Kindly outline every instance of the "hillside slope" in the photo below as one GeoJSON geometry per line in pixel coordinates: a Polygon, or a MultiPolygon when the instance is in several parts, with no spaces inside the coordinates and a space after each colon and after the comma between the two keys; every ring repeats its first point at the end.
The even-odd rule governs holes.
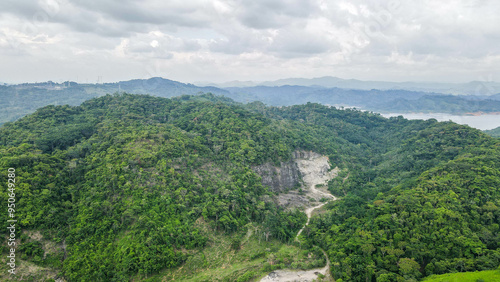
{"type": "MultiPolygon", "coordinates": [[[[118,281],[180,275],[184,266],[213,269],[203,261],[203,252],[217,241],[228,242],[213,236],[243,236],[251,225],[257,229],[246,241],[273,240],[279,244],[291,243],[306,220],[305,213],[279,205],[277,195],[265,186],[254,168],[267,163],[277,166],[290,160],[296,150],[312,151],[328,157],[331,167],[340,167],[340,176],[329,182],[329,191],[342,198],[327,206],[332,210],[312,222],[301,234],[309,239],[302,247],[306,258],[309,252],[323,255],[311,245],[320,245],[326,249],[332,264],[332,275],[337,278],[365,279],[383,276],[390,280],[406,274],[388,267],[399,260],[411,270],[409,278],[436,273],[454,272],[463,260],[464,270],[490,269],[497,267],[498,205],[498,142],[477,130],[449,122],[411,121],[399,117],[387,119],[377,114],[351,110],[340,110],[316,104],[276,108],[258,102],[244,105],[213,95],[185,96],[169,99],[140,95],[106,95],[88,101],[79,106],[46,106],[33,114],[0,127],[0,171],[16,170],[16,207],[18,251],[24,267],[38,268],[71,281],[118,281]],[[415,242],[414,238],[425,238],[437,230],[423,227],[437,211],[441,217],[433,228],[457,230],[457,224],[465,228],[456,250],[444,251],[451,233],[438,240],[434,249],[427,248],[427,239],[415,242]],[[416,223],[406,218],[407,214],[422,213],[416,223]],[[436,210],[428,216],[424,200],[430,202],[436,210]],[[370,224],[379,215],[385,224],[370,224]],[[406,205],[408,196],[413,204],[422,203],[423,207],[406,205]],[[385,256],[389,247],[396,259],[385,256]],[[370,245],[359,245],[359,236],[370,245]],[[401,220],[391,221],[394,212],[401,220]],[[388,260],[379,261],[380,254],[388,260]],[[448,221],[446,215],[457,219],[448,221]]],[[[248,280],[262,271],[292,266],[293,261],[280,255],[278,248],[250,257],[248,280]],[[258,262],[264,256],[267,262],[258,262]]],[[[237,250],[241,241],[236,240],[232,249],[223,256],[234,263],[243,263],[244,259],[231,260],[229,253],[237,250]]],[[[0,200],[6,202],[9,197],[8,189],[1,189],[0,200]]],[[[7,214],[0,214],[3,230],[7,230],[7,214]]],[[[7,183],[7,173],[0,174],[1,183],[7,183]]],[[[313,262],[301,265],[321,266],[313,262]]],[[[194,270],[188,275],[202,275],[194,270]]]]}
{"type": "Polygon", "coordinates": [[[485,130],[484,132],[489,135],[493,137],[500,137],[500,127],[495,128],[490,130],[485,130]]]}

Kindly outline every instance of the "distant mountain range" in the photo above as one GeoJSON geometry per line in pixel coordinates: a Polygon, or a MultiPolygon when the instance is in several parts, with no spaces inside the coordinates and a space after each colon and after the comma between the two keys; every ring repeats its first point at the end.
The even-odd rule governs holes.
{"type": "Polygon", "coordinates": [[[260,82],[244,81],[233,81],[219,84],[211,83],[196,83],[199,85],[211,86],[224,88],[231,87],[277,86],[282,86],[286,85],[297,86],[315,86],[327,88],[341,88],[348,89],[369,90],[373,89],[384,90],[403,90],[425,92],[431,92],[456,95],[485,95],[487,96],[500,93],[500,83],[491,81],[473,81],[466,83],[448,83],[426,82],[396,82],[374,81],[365,81],[353,79],[345,79],[328,76],[323,77],[309,79],[305,78],[290,78],[271,81],[260,82]]]}
{"type": "MultiPolygon", "coordinates": [[[[366,82],[355,80],[347,80],[331,77],[327,77],[312,79],[287,79],[262,83],[258,86],[232,87],[218,87],[210,85],[200,86],[184,83],[162,78],[156,77],[148,79],[137,79],[112,83],[94,84],[80,84],[73,82],[55,83],[51,81],[42,83],[28,83],[13,85],[0,85],[0,124],[14,120],[33,112],[37,109],[47,105],[78,105],[89,99],[118,92],[124,92],[136,94],[148,94],[161,97],[171,97],[185,95],[195,95],[201,93],[211,93],[228,97],[237,102],[245,103],[259,101],[269,105],[278,106],[284,106],[302,104],[309,102],[314,102],[339,107],[353,107],[376,112],[391,112],[406,113],[410,112],[463,114],[472,113],[487,113],[500,112],[500,94],[486,95],[452,95],[429,91],[431,86],[444,88],[445,84],[427,84],[427,91],[412,90],[411,85],[416,89],[423,89],[426,84],[412,83],[366,82]],[[404,89],[395,89],[403,86],[408,88],[404,89]],[[331,87],[338,84],[344,87],[331,87]]],[[[472,89],[476,84],[463,84],[461,88],[456,84],[456,89],[472,89]]],[[[500,83],[489,83],[487,89],[500,89],[500,83]]],[[[241,83],[251,85],[250,81],[241,83]]],[[[239,84],[235,82],[230,84],[239,84]]]]}
{"type": "Polygon", "coordinates": [[[485,113],[500,112],[500,94],[488,96],[461,96],[437,93],[431,93],[403,90],[364,90],[333,88],[324,88],[317,86],[294,86],[286,85],[284,86],[276,86],[234,87],[226,88],[230,93],[228,96],[238,102],[247,103],[249,102],[260,101],[266,104],[276,106],[286,106],[314,102],[339,107],[354,107],[360,109],[386,113],[394,112],[403,113],[415,112],[418,113],[445,113],[456,114],[485,113]]]}

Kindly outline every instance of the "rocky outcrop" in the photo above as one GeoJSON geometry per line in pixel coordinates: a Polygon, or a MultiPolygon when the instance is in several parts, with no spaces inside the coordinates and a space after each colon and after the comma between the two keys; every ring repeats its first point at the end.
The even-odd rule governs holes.
{"type": "MultiPolygon", "coordinates": [[[[262,185],[270,187],[273,192],[282,192],[298,186],[302,177],[301,170],[304,165],[305,163],[310,164],[307,162],[321,158],[327,158],[317,153],[310,151],[294,151],[291,160],[287,162],[281,162],[279,167],[273,165],[268,163],[254,167],[253,170],[262,177],[262,185]]],[[[322,168],[324,174],[328,173],[329,166],[327,162],[325,161],[322,168]]]]}
{"type": "Polygon", "coordinates": [[[298,159],[308,160],[312,160],[323,156],[313,151],[294,151],[293,154],[293,159],[294,161],[298,159]]]}
{"type": "Polygon", "coordinates": [[[254,167],[253,170],[262,177],[262,185],[270,187],[273,192],[282,192],[290,189],[294,187],[299,184],[300,178],[300,172],[297,164],[294,159],[288,162],[281,162],[280,167],[273,166],[272,164],[268,163],[254,167]]]}
{"type": "MultiPolygon", "coordinates": [[[[329,161],[327,156],[323,156],[313,152],[301,151],[294,152],[293,159],[299,170],[302,177],[304,191],[302,196],[296,191],[290,191],[287,193],[277,195],[279,204],[288,208],[305,208],[305,212],[307,216],[307,222],[299,231],[295,239],[299,243],[299,236],[310,221],[313,212],[328,203],[320,200],[324,199],[335,200],[337,199],[322,187],[315,187],[318,185],[326,185],[328,181],[337,176],[339,168],[330,169],[329,161]]],[[[291,270],[283,269],[272,272],[260,280],[261,282],[274,281],[318,281],[320,274],[323,276],[328,276],[330,272],[330,262],[326,253],[322,250],[327,262],[326,267],[307,270],[291,270]]],[[[329,282],[331,277],[326,277],[329,282]]]]}

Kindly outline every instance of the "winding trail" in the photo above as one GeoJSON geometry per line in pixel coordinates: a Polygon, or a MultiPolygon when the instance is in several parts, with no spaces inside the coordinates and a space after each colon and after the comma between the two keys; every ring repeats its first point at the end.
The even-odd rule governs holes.
{"type": "Polygon", "coordinates": [[[299,230],[296,236],[295,241],[299,241],[298,237],[302,232],[305,227],[309,224],[312,213],[315,209],[319,209],[320,208],[328,202],[326,202],[317,206],[311,207],[306,209],[305,212],[307,216],[307,221],[305,225],[299,230]]]}
{"type": "MultiPolygon", "coordinates": [[[[309,158],[296,160],[298,166],[303,178],[305,186],[308,187],[306,195],[316,200],[317,204],[319,199],[326,198],[329,200],[306,209],[305,212],[307,216],[307,222],[298,232],[295,241],[299,241],[299,236],[303,230],[309,223],[314,210],[319,209],[330,201],[338,199],[329,193],[317,189],[316,185],[321,184],[325,184],[331,179],[337,176],[338,170],[337,168],[330,171],[330,168],[327,157],[316,154],[312,154],[309,158]]],[[[327,263],[323,268],[319,268],[307,270],[288,270],[286,269],[273,271],[259,281],[261,282],[274,281],[295,281],[306,282],[316,280],[319,274],[329,276],[330,262],[326,253],[323,249],[321,249],[326,259],[327,263]]]]}

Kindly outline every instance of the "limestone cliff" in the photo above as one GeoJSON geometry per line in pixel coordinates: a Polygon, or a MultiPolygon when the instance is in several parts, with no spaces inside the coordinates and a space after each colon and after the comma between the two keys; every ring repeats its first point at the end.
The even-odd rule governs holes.
{"type": "Polygon", "coordinates": [[[277,192],[282,192],[292,188],[299,184],[300,176],[299,168],[295,160],[292,160],[287,162],[281,162],[279,167],[273,165],[269,163],[262,164],[253,168],[254,171],[261,176],[263,185],[270,187],[272,191],[277,192]]]}
{"type": "MultiPolygon", "coordinates": [[[[299,182],[302,176],[299,167],[300,162],[297,160],[311,160],[322,157],[320,154],[310,151],[294,151],[291,160],[287,162],[281,162],[279,167],[268,163],[257,166],[252,169],[261,176],[263,185],[270,187],[273,192],[282,192],[295,187],[299,182]]],[[[328,170],[329,166],[324,168],[325,172],[328,170]]]]}

